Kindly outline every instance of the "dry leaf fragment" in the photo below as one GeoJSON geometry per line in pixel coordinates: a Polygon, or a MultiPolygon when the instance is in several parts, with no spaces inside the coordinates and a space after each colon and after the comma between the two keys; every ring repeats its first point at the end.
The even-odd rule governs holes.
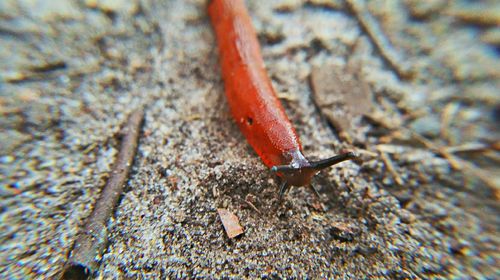
{"type": "Polygon", "coordinates": [[[315,101],[321,112],[340,133],[340,135],[343,139],[348,141],[354,138],[358,138],[356,134],[359,133],[359,123],[362,116],[371,113],[373,108],[373,103],[372,94],[369,87],[365,81],[356,73],[358,69],[349,69],[353,67],[345,67],[334,65],[324,65],[320,67],[313,68],[310,78],[310,82],[313,92],[315,101]]]}
{"type": "Polygon", "coordinates": [[[217,211],[221,219],[222,223],[229,238],[233,238],[238,236],[244,233],[244,229],[242,227],[239,223],[239,221],[238,217],[226,209],[218,208],[217,211]]]}

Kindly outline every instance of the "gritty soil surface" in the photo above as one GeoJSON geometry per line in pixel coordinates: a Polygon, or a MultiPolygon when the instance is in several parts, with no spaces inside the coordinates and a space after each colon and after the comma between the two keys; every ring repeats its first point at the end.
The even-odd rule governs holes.
{"type": "Polygon", "coordinates": [[[318,174],[313,181],[322,196],[318,197],[308,188],[294,188],[280,201],[278,194],[279,183],[247,143],[231,117],[224,93],[214,35],[206,14],[206,1],[0,0],[0,184],[0,275],[14,279],[58,277],[77,236],[106,182],[119,148],[121,128],[132,110],[145,105],[145,119],[128,185],[110,222],[109,246],[102,256],[98,276],[103,279],[260,277],[363,278],[376,276],[384,278],[499,278],[500,130],[499,1],[368,1],[246,1],[258,34],[268,72],[290,118],[300,135],[306,156],[319,160],[344,150],[356,150],[363,160],[343,163],[318,174]],[[237,215],[245,233],[233,239],[228,239],[216,210],[221,207],[237,215]],[[371,101],[362,103],[367,112],[357,110],[348,93],[353,88],[371,101]],[[331,69],[339,78],[328,79],[328,75],[316,69],[331,69]],[[328,103],[328,94],[343,96],[328,103]]]}

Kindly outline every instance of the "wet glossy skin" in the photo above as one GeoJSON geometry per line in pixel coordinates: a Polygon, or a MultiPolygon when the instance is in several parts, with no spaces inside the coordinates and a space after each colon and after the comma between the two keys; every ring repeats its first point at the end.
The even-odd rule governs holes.
{"type": "Polygon", "coordinates": [[[266,72],[255,31],[242,0],[215,0],[210,3],[208,10],[217,38],[225,90],[232,114],[247,140],[268,167],[279,165],[288,165],[296,158],[296,163],[299,167],[308,164],[304,157],[296,156],[302,149],[299,139],[282,106],[276,95],[266,72]]]}
{"type": "Polygon", "coordinates": [[[283,178],[280,194],[282,196],[287,187],[293,185],[298,186],[309,185],[313,176],[320,170],[344,161],[356,158],[355,153],[349,152],[311,163],[303,156],[300,141],[281,104],[277,97],[266,72],[255,31],[242,0],[213,0],[209,5],[208,10],[216,35],[219,50],[226,95],[234,118],[247,140],[268,167],[279,176],[283,178]]]}

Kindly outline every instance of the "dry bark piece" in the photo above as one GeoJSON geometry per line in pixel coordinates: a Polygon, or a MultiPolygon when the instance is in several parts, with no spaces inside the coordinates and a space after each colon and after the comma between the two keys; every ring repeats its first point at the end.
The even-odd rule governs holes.
{"type": "Polygon", "coordinates": [[[143,113],[142,109],[138,109],[131,114],[127,123],[123,131],[124,136],[118,156],[117,160],[114,166],[109,179],[94,207],[93,211],[87,219],[85,226],[79,234],[61,275],[61,279],[86,279],[92,275],[98,268],[98,260],[106,246],[108,239],[108,230],[107,225],[109,217],[111,216],[126,183],[131,166],[136,153],[140,128],[143,118],[143,113]]]}
{"type": "Polygon", "coordinates": [[[368,85],[358,76],[359,71],[353,71],[348,67],[343,67],[335,65],[324,65],[322,66],[313,68],[310,78],[310,82],[316,104],[321,112],[335,128],[339,133],[340,137],[349,142],[357,132],[356,130],[362,116],[371,113],[373,106],[372,94],[368,85]]]}
{"type": "Polygon", "coordinates": [[[244,228],[240,225],[238,217],[226,209],[218,208],[217,211],[227,234],[230,239],[234,238],[244,233],[244,228]]]}

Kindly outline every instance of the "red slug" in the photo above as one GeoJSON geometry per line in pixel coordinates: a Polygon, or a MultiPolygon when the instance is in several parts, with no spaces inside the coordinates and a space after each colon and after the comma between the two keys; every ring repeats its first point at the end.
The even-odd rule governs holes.
{"type": "Polygon", "coordinates": [[[279,100],[276,95],[266,72],[255,30],[252,25],[250,17],[242,0],[214,0],[209,4],[208,11],[216,35],[219,51],[226,96],[233,116],[244,136],[266,165],[283,180],[280,190],[281,196],[289,185],[301,186],[310,184],[312,177],[322,169],[343,161],[355,158],[355,154],[351,152],[315,162],[308,161],[303,155],[300,141],[279,100]]]}

